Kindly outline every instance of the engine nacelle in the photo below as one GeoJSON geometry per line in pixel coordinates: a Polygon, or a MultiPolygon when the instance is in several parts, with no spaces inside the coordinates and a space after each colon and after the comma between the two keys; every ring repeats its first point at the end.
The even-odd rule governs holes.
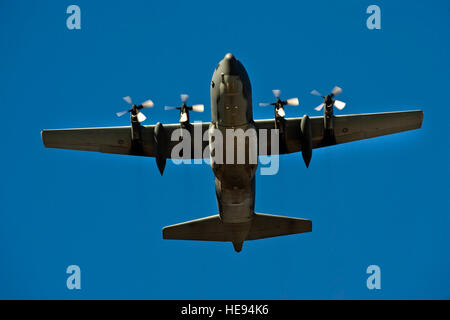
{"type": "Polygon", "coordinates": [[[301,121],[300,127],[301,131],[301,142],[302,156],[306,165],[307,169],[308,167],[312,157],[312,136],[311,123],[310,118],[306,115],[304,115],[301,121]]]}
{"type": "Polygon", "coordinates": [[[162,124],[158,122],[155,127],[154,132],[154,146],[156,163],[161,175],[163,175],[163,172],[165,168],[167,155],[167,139],[165,129],[162,124]]]}

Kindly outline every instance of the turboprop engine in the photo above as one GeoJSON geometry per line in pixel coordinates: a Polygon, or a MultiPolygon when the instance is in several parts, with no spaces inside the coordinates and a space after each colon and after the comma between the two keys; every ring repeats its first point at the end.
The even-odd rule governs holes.
{"type": "Polygon", "coordinates": [[[300,124],[301,134],[301,144],[302,156],[306,165],[307,169],[308,168],[312,157],[312,138],[311,123],[310,118],[306,115],[304,115],[302,119],[300,124]]]}

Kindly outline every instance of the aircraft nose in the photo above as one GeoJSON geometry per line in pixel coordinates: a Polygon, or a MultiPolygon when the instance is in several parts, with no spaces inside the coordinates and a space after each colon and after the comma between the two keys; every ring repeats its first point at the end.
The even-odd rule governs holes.
{"type": "Polygon", "coordinates": [[[233,54],[231,53],[227,53],[224,58],[225,59],[230,59],[228,60],[235,59],[233,54]]]}
{"type": "Polygon", "coordinates": [[[238,62],[232,53],[227,53],[224,58],[223,60],[222,67],[223,73],[226,75],[239,75],[238,64],[238,62]]]}

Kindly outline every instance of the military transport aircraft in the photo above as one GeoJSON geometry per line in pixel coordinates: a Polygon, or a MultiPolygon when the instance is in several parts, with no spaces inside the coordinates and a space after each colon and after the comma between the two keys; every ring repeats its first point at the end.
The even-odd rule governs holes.
{"type": "MultiPolygon", "coordinates": [[[[315,90],[310,93],[323,97],[323,103],[315,109],[319,111],[323,108],[323,116],[291,118],[285,118],[284,105],[298,105],[298,98],[281,100],[279,90],[273,91],[277,101],[270,103],[260,103],[261,106],[273,105],[275,113],[274,119],[254,120],[252,112],[252,97],[251,84],[247,73],[241,62],[228,52],[215,69],[210,86],[211,100],[211,123],[189,123],[189,111],[203,111],[203,105],[187,106],[187,95],[182,96],[182,106],[177,108],[180,112],[180,123],[172,124],[140,125],[145,118],[141,112],[142,108],[154,107],[151,99],[139,105],[134,105],[129,97],[123,98],[131,105],[131,109],[118,113],[118,117],[130,112],[131,125],[122,127],[87,128],[75,129],[43,130],[41,136],[45,147],[142,156],[155,157],[157,166],[162,176],[166,163],[166,159],[174,158],[172,150],[180,141],[172,141],[171,136],[176,129],[182,128],[191,134],[198,132],[204,137],[213,129],[225,132],[228,129],[254,129],[258,132],[262,129],[276,129],[279,148],[273,148],[271,139],[257,135],[258,140],[266,138],[268,147],[265,151],[258,149],[258,155],[273,155],[300,152],[307,167],[310,162],[313,149],[421,128],[424,113],[420,110],[414,111],[348,115],[333,115],[333,108],[343,109],[345,103],[334,99],[342,90],[336,86],[331,94],[324,96],[315,90]]],[[[219,241],[231,242],[237,252],[241,251],[244,241],[313,231],[311,220],[256,213],[254,212],[255,200],[255,173],[257,164],[247,162],[239,164],[218,163],[212,160],[211,166],[215,176],[215,186],[219,214],[200,219],[164,227],[162,233],[164,239],[219,241]]],[[[204,153],[193,152],[180,156],[195,159],[204,158],[204,153]]],[[[211,147],[212,138],[201,140],[203,148],[211,147]]]]}

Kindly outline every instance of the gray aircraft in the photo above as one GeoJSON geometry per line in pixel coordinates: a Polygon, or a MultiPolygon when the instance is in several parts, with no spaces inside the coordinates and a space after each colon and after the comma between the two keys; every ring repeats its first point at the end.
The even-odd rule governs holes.
{"type": "MultiPolygon", "coordinates": [[[[134,105],[129,97],[123,98],[131,105],[131,109],[118,113],[118,117],[130,112],[131,126],[72,129],[44,130],[40,133],[45,147],[142,156],[155,157],[157,166],[162,176],[167,159],[174,158],[172,150],[182,140],[172,141],[172,134],[177,129],[182,129],[194,136],[196,132],[208,136],[211,129],[218,130],[225,133],[226,129],[256,129],[258,140],[266,139],[267,148],[264,152],[258,148],[257,155],[274,155],[301,152],[305,163],[308,168],[312,155],[313,149],[421,128],[424,113],[420,110],[414,111],[348,115],[334,115],[334,107],[342,109],[346,104],[334,98],[342,91],[338,86],[334,88],[331,94],[324,96],[314,90],[310,93],[323,97],[323,103],[315,109],[324,110],[323,116],[290,118],[285,118],[284,105],[298,105],[298,98],[281,100],[279,90],[273,90],[276,100],[272,103],[260,103],[261,106],[274,106],[275,119],[254,120],[252,109],[252,92],[250,80],[244,66],[229,52],[219,63],[215,69],[210,86],[211,100],[211,123],[189,123],[189,111],[203,111],[203,105],[187,106],[187,95],[182,95],[183,105],[177,108],[180,112],[180,123],[172,124],[140,125],[145,117],[140,111],[144,108],[153,107],[153,102],[149,100],[139,105],[134,105]],[[279,148],[275,148],[270,138],[259,134],[261,129],[271,130],[276,129],[279,148]]],[[[256,213],[254,212],[255,202],[255,175],[257,164],[249,162],[247,158],[244,163],[218,163],[211,158],[211,166],[215,176],[215,187],[219,214],[200,219],[164,227],[162,231],[164,239],[216,241],[232,242],[235,250],[240,253],[244,241],[313,231],[311,220],[256,213]]],[[[192,152],[177,155],[182,158],[203,159],[205,154],[194,151],[194,137],[191,141],[192,152]]],[[[212,146],[212,139],[202,139],[202,150],[212,146]]]]}

